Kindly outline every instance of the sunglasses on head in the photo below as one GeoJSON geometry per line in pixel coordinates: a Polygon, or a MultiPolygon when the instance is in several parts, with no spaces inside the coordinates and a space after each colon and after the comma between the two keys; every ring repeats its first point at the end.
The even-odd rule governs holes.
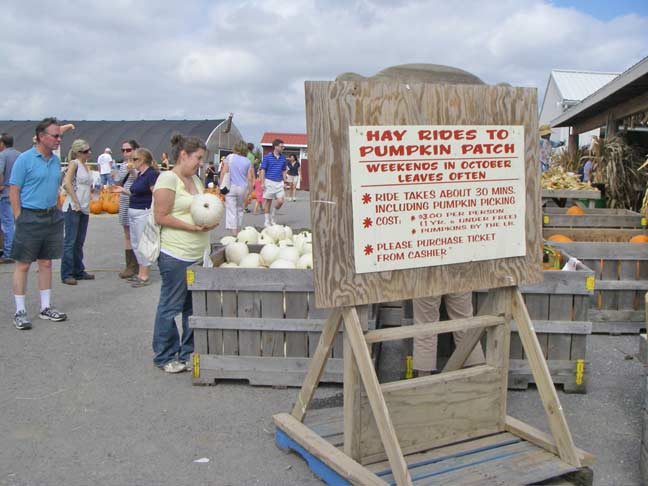
{"type": "Polygon", "coordinates": [[[124,152],[131,152],[134,150],[131,148],[122,148],[121,151],[124,152]]]}

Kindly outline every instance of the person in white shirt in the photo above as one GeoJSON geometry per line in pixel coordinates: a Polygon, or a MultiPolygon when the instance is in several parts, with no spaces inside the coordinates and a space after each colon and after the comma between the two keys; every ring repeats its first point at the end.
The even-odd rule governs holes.
{"type": "Polygon", "coordinates": [[[97,160],[101,181],[102,186],[114,184],[111,173],[113,169],[113,160],[110,148],[106,148],[103,154],[100,155],[97,160]]]}

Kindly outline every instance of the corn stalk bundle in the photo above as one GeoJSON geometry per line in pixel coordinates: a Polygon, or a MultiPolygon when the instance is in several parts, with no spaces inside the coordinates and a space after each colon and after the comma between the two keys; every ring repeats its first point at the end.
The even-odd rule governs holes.
{"type": "Polygon", "coordinates": [[[584,164],[589,158],[589,149],[585,147],[575,149],[571,147],[568,149],[558,150],[552,151],[550,166],[553,167],[562,167],[567,172],[577,173],[584,164]]]}
{"type": "Polygon", "coordinates": [[[592,171],[594,183],[605,183],[607,204],[611,208],[618,208],[633,209],[636,203],[637,192],[645,187],[646,177],[640,173],[639,169],[642,159],[636,149],[630,146],[621,137],[614,136],[606,138],[594,137],[591,149],[593,165],[592,171]]]}

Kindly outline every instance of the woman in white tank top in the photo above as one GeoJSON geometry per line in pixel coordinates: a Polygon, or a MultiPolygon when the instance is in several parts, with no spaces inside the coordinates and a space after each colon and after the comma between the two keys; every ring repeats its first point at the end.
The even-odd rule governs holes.
{"type": "Polygon", "coordinates": [[[93,280],[95,276],[86,272],[83,260],[83,248],[86,236],[89,219],[89,205],[91,196],[92,176],[87,164],[91,151],[89,145],[85,140],[77,139],[72,144],[68,158],[69,162],[63,185],[67,194],[62,207],[65,225],[64,250],[61,265],[61,278],[63,283],[70,285],[76,285],[78,280],[93,280]]]}

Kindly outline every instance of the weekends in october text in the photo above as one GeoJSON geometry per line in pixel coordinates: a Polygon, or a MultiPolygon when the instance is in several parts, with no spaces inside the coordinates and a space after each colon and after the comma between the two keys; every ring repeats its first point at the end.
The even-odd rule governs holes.
{"type": "Polygon", "coordinates": [[[360,273],[438,265],[524,255],[526,251],[524,227],[525,198],[524,145],[524,126],[351,126],[349,130],[356,272],[360,273]]]}

